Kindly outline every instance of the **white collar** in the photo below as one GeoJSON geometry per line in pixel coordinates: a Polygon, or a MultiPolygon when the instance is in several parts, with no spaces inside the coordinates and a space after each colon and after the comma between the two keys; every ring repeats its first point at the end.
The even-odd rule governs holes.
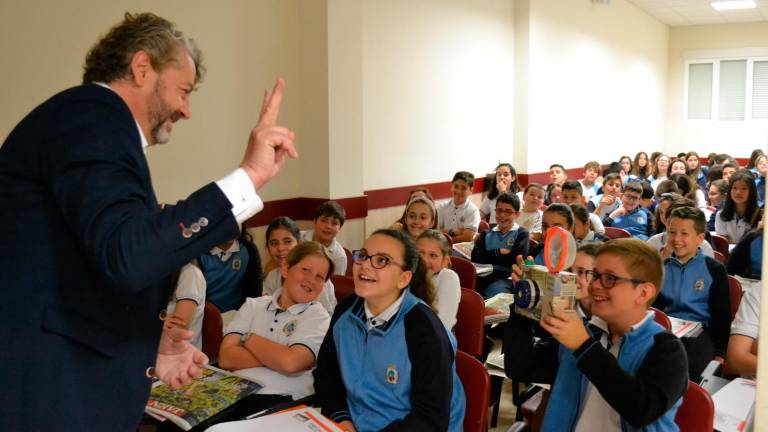
{"type": "Polygon", "coordinates": [[[279,299],[282,293],[282,287],[276,290],[273,294],[271,300],[267,306],[267,311],[273,311],[288,312],[293,315],[298,315],[304,312],[313,302],[312,301],[305,303],[297,303],[283,310],[279,304],[279,299]]]}
{"type": "Polygon", "coordinates": [[[405,290],[402,290],[401,294],[395,302],[394,302],[378,315],[374,316],[373,312],[370,309],[367,301],[364,302],[364,309],[366,317],[366,323],[369,330],[374,327],[382,326],[388,322],[398,311],[404,298],[405,290]]]}
{"type": "Polygon", "coordinates": [[[501,233],[501,232],[498,225],[494,226],[492,230],[493,231],[499,232],[500,234],[505,235],[510,233],[518,229],[519,229],[519,225],[515,222],[509,231],[506,232],[508,233],[501,233]]]}
{"type": "MultiPolygon", "coordinates": [[[[149,144],[138,122],[134,116],[134,120],[136,124],[140,137],[142,147],[142,151],[146,154],[147,148],[149,144]]],[[[108,84],[101,82],[93,82],[95,84],[108,89],[114,92],[114,90],[108,84]]]]}
{"type": "MultiPolygon", "coordinates": [[[[595,315],[593,315],[590,320],[589,323],[603,330],[604,334],[607,335],[610,333],[608,325],[606,321],[599,317],[595,315]]],[[[654,312],[650,311],[647,311],[645,317],[638,322],[632,325],[628,333],[636,330],[645,323],[648,319],[654,319],[654,312]]]]}

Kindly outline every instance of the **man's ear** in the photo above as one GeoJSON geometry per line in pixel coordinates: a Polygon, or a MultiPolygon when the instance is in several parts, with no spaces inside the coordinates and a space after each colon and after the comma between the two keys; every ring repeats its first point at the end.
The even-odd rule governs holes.
{"type": "Polygon", "coordinates": [[[131,81],[139,87],[142,87],[146,85],[148,76],[155,72],[153,66],[152,68],[151,60],[148,53],[142,49],[133,54],[130,65],[131,75],[131,81]]]}
{"type": "Polygon", "coordinates": [[[411,271],[404,271],[400,276],[398,281],[398,285],[397,285],[399,289],[402,289],[408,286],[413,276],[413,272],[411,271]]]}

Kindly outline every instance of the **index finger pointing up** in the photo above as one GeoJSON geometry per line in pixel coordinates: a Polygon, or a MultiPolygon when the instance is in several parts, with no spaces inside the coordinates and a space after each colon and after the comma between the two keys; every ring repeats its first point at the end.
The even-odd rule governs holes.
{"type": "Polygon", "coordinates": [[[278,78],[271,92],[267,96],[263,102],[261,113],[259,120],[259,125],[271,126],[276,124],[279,113],[285,85],[283,78],[278,78]]]}

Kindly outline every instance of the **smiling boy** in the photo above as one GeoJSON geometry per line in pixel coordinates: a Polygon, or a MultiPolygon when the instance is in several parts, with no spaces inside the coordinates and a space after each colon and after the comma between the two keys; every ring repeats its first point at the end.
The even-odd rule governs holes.
{"type": "Polygon", "coordinates": [[[657,294],[662,281],[663,269],[660,255],[643,242],[635,239],[619,239],[604,243],[597,252],[594,269],[588,272],[593,315],[587,327],[578,315],[559,312],[543,318],[540,325],[553,336],[535,342],[533,335],[534,322],[512,311],[504,336],[505,370],[507,376],[527,382],[558,383],[553,388],[540,431],[608,431],[629,430],[678,431],[674,418],[688,384],[686,355],[680,340],[656,323],[648,307],[657,294]]]}
{"type": "Polygon", "coordinates": [[[668,223],[668,239],[665,247],[670,255],[665,261],[665,274],[663,288],[654,306],[671,316],[686,320],[701,322],[705,329],[698,337],[687,337],[682,339],[688,353],[690,374],[693,380],[697,380],[700,373],[715,356],[725,359],[731,322],[730,301],[727,273],[723,265],[712,258],[705,256],[699,247],[705,238],[706,220],[702,211],[694,207],[680,207],[671,211],[668,223]]]}
{"type": "Polygon", "coordinates": [[[313,229],[304,231],[301,231],[301,240],[308,241],[316,241],[324,246],[334,262],[334,274],[338,275],[342,275],[346,274],[347,264],[347,258],[343,246],[335,239],[345,222],[345,210],[341,205],[334,201],[326,201],[315,209],[313,225],[313,229]]]}
{"type": "Polygon", "coordinates": [[[621,205],[607,216],[602,221],[605,226],[615,227],[627,230],[633,237],[642,240],[648,240],[652,223],[652,215],[640,205],[642,194],[642,188],[639,183],[633,182],[625,185],[621,200],[621,205]]]}
{"type": "Polygon", "coordinates": [[[464,171],[459,171],[454,176],[452,180],[451,187],[452,199],[438,207],[438,228],[455,243],[460,242],[472,241],[478,229],[480,221],[480,213],[478,208],[469,198],[472,192],[474,180],[474,174],[464,171]]]}

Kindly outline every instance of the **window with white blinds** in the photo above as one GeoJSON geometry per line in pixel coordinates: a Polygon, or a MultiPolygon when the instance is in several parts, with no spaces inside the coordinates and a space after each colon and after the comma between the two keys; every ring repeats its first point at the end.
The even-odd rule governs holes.
{"type": "Polygon", "coordinates": [[[720,62],[719,97],[719,120],[744,120],[745,116],[746,82],[746,60],[729,60],[720,62]]]}
{"type": "Polygon", "coordinates": [[[754,57],[742,58],[713,59],[701,58],[687,62],[686,67],[686,119],[691,120],[745,121],[768,119],[768,57],[754,57]]]}
{"type": "Polygon", "coordinates": [[[688,97],[688,119],[710,119],[712,112],[712,99],[713,63],[689,64],[688,97]]]}
{"type": "Polygon", "coordinates": [[[752,119],[768,119],[768,60],[766,61],[755,61],[753,69],[752,90],[752,119]]]}

